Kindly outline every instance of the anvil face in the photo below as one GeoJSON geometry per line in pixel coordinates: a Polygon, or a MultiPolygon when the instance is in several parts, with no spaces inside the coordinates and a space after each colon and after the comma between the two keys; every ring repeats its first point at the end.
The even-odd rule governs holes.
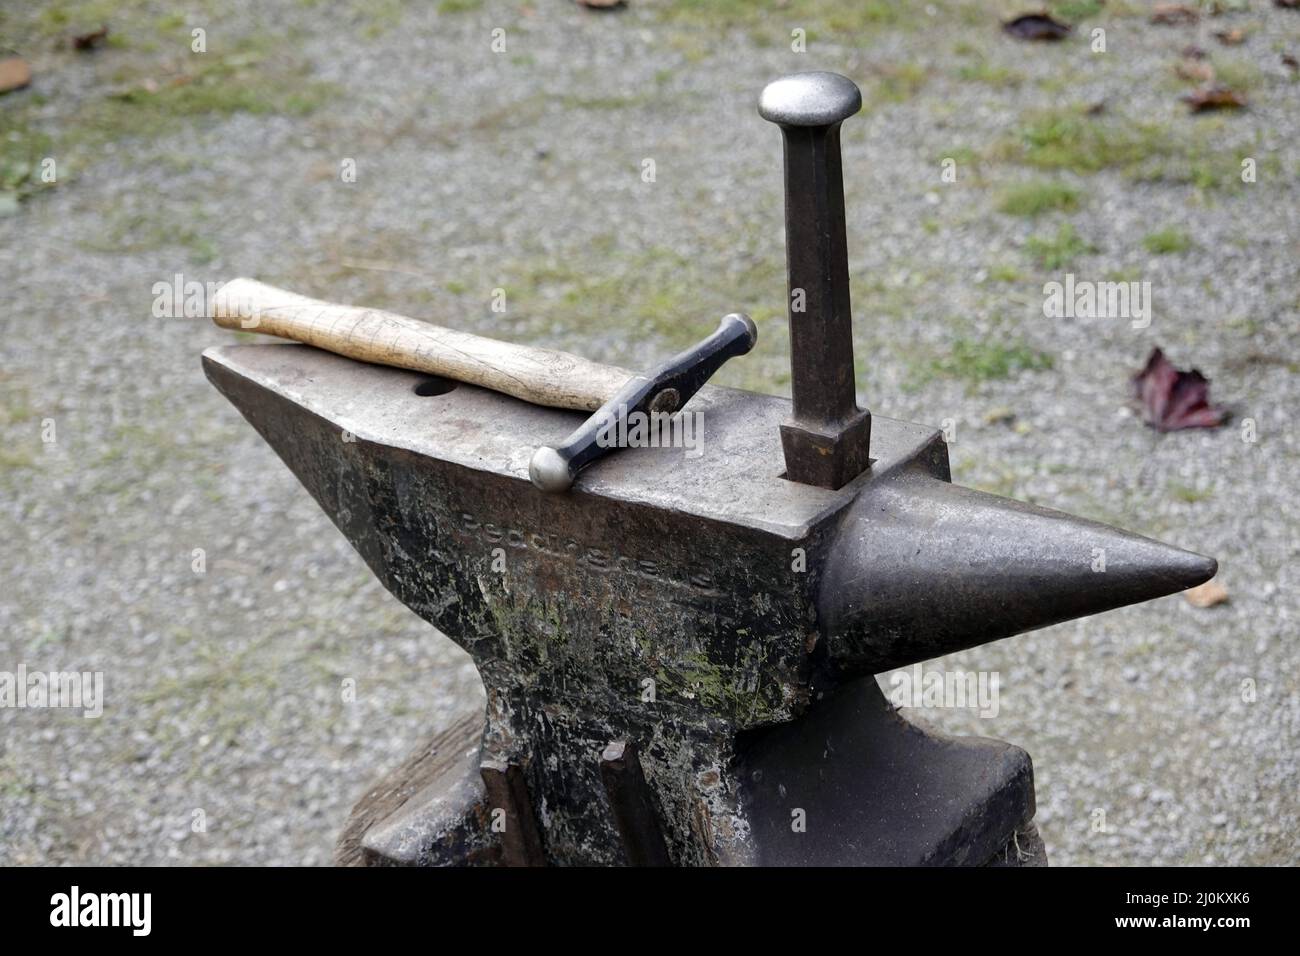
{"type": "MultiPolygon", "coordinates": [[[[1033,810],[1028,757],[1005,744],[972,740],[952,764],[929,758],[953,751],[890,714],[869,674],[1056,621],[1176,590],[1207,569],[1190,555],[1155,585],[1145,584],[1148,563],[1185,554],[1096,524],[949,486],[946,448],[934,429],[875,417],[870,471],[834,492],[784,480],[779,426],[791,413],[786,399],[705,387],[688,407],[704,414],[703,453],[696,458],[672,448],[624,448],[583,472],[569,495],[544,495],[528,479],[528,460],[536,445],[568,435],[583,415],[534,406],[465,384],[426,398],[415,391],[426,375],[362,364],[299,345],[215,348],[204,355],[206,373],[281,456],[391,592],[473,655],[488,695],[481,759],[522,768],[548,863],[619,863],[625,859],[600,775],[599,755],[610,740],[636,740],[672,862],[952,862],[955,854],[990,854],[1033,810]],[[1061,575],[1076,569],[1029,547],[1026,556],[1049,567],[1026,577],[990,544],[989,518],[1009,514],[1016,536],[1064,533],[1112,548],[1113,578],[1060,611],[1061,575]],[[870,802],[907,792],[932,831],[900,849],[898,834],[872,829],[870,802]],[[995,574],[1002,564],[1014,585],[1033,584],[1004,624],[986,614],[1005,602],[995,574]],[[790,798],[836,822],[790,839],[790,798]],[[931,551],[946,536],[979,552],[967,558],[904,546],[911,535],[931,551]],[[807,732],[843,743],[829,767],[824,748],[795,745],[807,732]],[[983,590],[975,595],[958,569],[974,567],[983,590]],[[946,565],[954,568],[950,587],[930,582],[946,565]],[[955,599],[986,617],[962,620],[955,599]],[[969,800],[998,813],[968,813],[969,800]]],[[[489,854],[494,842],[480,785],[460,786],[461,813],[446,829],[459,857],[489,854]]]]}

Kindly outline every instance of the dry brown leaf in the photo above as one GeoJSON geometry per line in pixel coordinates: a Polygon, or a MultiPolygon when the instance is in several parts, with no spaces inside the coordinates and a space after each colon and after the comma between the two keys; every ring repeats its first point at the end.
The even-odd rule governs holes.
{"type": "Polygon", "coordinates": [[[1244,96],[1225,86],[1218,85],[1205,87],[1183,97],[1183,101],[1188,103],[1192,112],[1199,112],[1222,109],[1236,109],[1246,106],[1246,100],[1244,96]]]}
{"type": "Polygon", "coordinates": [[[1224,45],[1232,46],[1239,45],[1244,42],[1246,35],[1242,29],[1238,28],[1233,28],[1226,30],[1219,30],[1214,32],[1214,36],[1224,45]]]}
{"type": "Polygon", "coordinates": [[[1200,585],[1183,592],[1184,599],[1194,607],[1204,609],[1226,602],[1230,598],[1227,591],[1215,578],[1200,585]]]}
{"type": "Polygon", "coordinates": [[[1293,72],[1300,68],[1300,63],[1295,56],[1289,53],[1283,53],[1281,56],[1281,60],[1282,64],[1288,67],[1293,72]]]}
{"type": "Polygon", "coordinates": [[[1154,24],[1174,25],[1196,23],[1199,19],[1199,11],[1195,8],[1184,4],[1168,3],[1158,3],[1154,7],[1149,21],[1154,24]]]}
{"type": "Polygon", "coordinates": [[[1003,31],[1020,39],[1048,41],[1059,41],[1071,33],[1071,26],[1058,21],[1045,12],[1020,15],[1003,24],[1003,31]]]}
{"type": "Polygon", "coordinates": [[[579,5],[592,9],[610,9],[623,6],[626,0],[576,0],[579,5]]]}
{"type": "Polygon", "coordinates": [[[1215,77],[1215,69],[1209,62],[1197,60],[1189,60],[1185,59],[1176,64],[1175,71],[1180,78],[1207,84],[1211,83],[1215,77]]]}
{"type": "Polygon", "coordinates": [[[1207,57],[1206,50],[1195,44],[1191,44],[1182,49],[1182,57],[1190,59],[1203,59],[1207,57]]]}
{"type": "Polygon", "coordinates": [[[109,34],[109,27],[105,25],[97,30],[83,34],[72,36],[70,43],[75,50],[84,52],[91,51],[103,43],[109,34]]]}
{"type": "Polygon", "coordinates": [[[0,94],[26,87],[31,82],[31,72],[30,67],[26,61],[20,57],[10,57],[0,59],[0,94]]]}

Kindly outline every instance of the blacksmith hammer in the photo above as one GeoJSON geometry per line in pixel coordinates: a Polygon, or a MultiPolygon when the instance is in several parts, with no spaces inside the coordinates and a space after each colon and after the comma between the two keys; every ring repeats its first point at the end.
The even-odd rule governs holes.
{"type": "Polygon", "coordinates": [[[331,304],[282,290],[245,277],[226,283],[214,298],[213,319],[221,327],[244,331],[256,331],[300,342],[357,360],[418,371],[488,388],[537,405],[593,411],[593,415],[556,446],[543,445],[535,451],[528,467],[532,482],[548,493],[568,490],[580,470],[617,446],[608,436],[618,434],[618,424],[636,416],[669,415],[678,412],[727,359],[750,352],[757,340],[757,327],[749,317],[735,312],[724,316],[713,334],[648,372],[640,375],[559,351],[504,342],[438,326],[385,311],[331,304]]]}

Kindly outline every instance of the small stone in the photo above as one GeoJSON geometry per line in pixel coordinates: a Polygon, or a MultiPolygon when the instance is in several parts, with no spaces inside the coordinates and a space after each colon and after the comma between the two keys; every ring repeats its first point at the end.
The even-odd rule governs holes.
{"type": "Polygon", "coordinates": [[[1188,590],[1183,593],[1184,599],[1194,607],[1204,609],[1226,602],[1229,598],[1227,590],[1215,580],[1211,580],[1188,590]]]}

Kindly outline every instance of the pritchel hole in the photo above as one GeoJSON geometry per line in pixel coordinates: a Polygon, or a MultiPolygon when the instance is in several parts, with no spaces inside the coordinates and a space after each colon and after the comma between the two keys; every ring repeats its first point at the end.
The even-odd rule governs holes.
{"type": "Polygon", "coordinates": [[[452,380],[434,376],[426,379],[417,384],[413,390],[416,395],[426,397],[441,395],[449,392],[455,388],[457,383],[452,380]]]}

